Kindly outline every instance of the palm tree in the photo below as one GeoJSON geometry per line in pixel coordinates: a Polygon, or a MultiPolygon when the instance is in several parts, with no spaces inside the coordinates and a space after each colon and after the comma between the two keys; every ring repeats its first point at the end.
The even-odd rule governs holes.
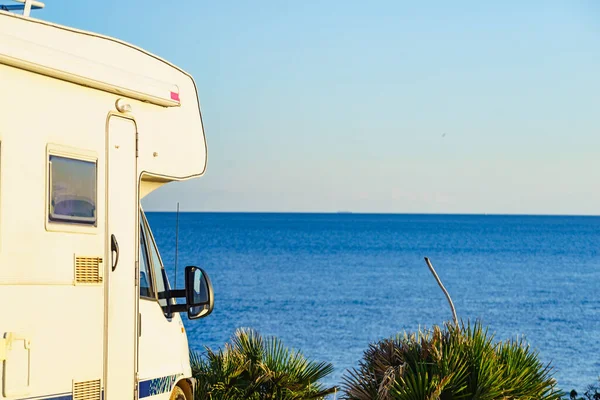
{"type": "Polygon", "coordinates": [[[537,355],[521,340],[496,343],[480,323],[459,325],[453,322],[445,324],[443,328],[435,326],[432,331],[420,331],[414,334],[404,334],[372,344],[365,353],[359,367],[350,371],[343,379],[344,398],[350,400],[438,400],[453,399],[476,400],[516,399],[559,400],[563,394],[556,387],[556,382],[550,375],[550,366],[541,364],[537,355]]]}
{"type": "Polygon", "coordinates": [[[253,329],[237,329],[230,343],[226,343],[224,348],[215,351],[205,347],[205,354],[201,355],[194,351],[190,352],[193,375],[197,380],[196,399],[231,400],[286,400],[321,399],[335,391],[337,387],[326,387],[318,382],[333,372],[333,364],[307,360],[300,352],[287,349],[277,337],[264,338],[253,329]]]}

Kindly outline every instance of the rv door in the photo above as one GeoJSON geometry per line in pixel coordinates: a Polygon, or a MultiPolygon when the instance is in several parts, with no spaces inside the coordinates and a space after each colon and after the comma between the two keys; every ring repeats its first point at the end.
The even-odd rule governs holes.
{"type": "Polygon", "coordinates": [[[136,384],[137,312],[136,257],[138,226],[137,206],[136,127],[134,120],[112,115],[108,120],[107,131],[107,227],[106,235],[107,251],[107,265],[106,306],[105,314],[106,330],[104,339],[105,343],[105,400],[134,399],[136,384]]]}

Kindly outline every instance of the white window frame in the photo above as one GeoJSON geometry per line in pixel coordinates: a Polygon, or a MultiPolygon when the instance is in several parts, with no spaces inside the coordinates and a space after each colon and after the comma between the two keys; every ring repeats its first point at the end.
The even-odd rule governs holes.
{"type": "Polygon", "coordinates": [[[48,144],[47,148],[45,161],[46,165],[45,210],[45,226],[47,231],[92,234],[98,234],[98,227],[101,216],[99,204],[100,202],[100,166],[97,154],[93,151],[75,148],[57,144],[48,144]],[[96,163],[96,197],[95,201],[96,211],[96,219],[94,224],[82,223],[76,221],[58,220],[51,220],[50,216],[51,186],[51,175],[52,173],[50,159],[51,156],[63,157],[77,160],[96,163]]]}

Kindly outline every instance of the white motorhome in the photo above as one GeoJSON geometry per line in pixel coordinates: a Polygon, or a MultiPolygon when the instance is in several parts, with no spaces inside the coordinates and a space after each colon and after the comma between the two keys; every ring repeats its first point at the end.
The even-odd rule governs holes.
{"type": "Polygon", "coordinates": [[[213,306],[212,286],[202,268],[185,267],[185,289],[170,288],[154,238],[140,205],[140,199],[167,183],[202,176],[206,165],[206,146],[196,86],[191,76],[167,61],[120,40],[31,18],[28,12],[40,6],[40,2],[21,0],[23,12],[13,12],[16,4],[0,6],[0,399],[114,400],[143,398],[193,400],[194,381],[191,375],[187,338],[180,313],[192,319],[209,315],[213,306]]]}

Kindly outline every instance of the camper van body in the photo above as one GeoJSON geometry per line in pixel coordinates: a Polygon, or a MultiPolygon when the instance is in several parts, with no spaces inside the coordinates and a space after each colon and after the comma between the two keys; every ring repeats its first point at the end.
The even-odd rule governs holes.
{"type": "MultiPolygon", "coordinates": [[[[202,176],[206,165],[206,147],[196,86],[191,76],[169,63],[141,49],[118,40],[6,12],[0,10],[0,305],[0,399],[39,399],[112,400],[146,398],[169,399],[175,391],[192,400],[193,387],[186,334],[180,313],[167,310],[170,294],[183,295],[183,291],[170,291],[160,256],[140,204],[142,198],[165,183],[202,176]]],[[[186,299],[177,301],[177,312],[192,309],[186,299]]]]}

